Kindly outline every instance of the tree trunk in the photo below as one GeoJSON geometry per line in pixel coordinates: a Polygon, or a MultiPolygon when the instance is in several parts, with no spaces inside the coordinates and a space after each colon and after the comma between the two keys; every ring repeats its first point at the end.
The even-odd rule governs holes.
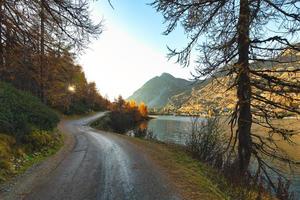
{"type": "Polygon", "coordinates": [[[0,80],[2,80],[3,73],[2,75],[4,68],[4,53],[3,48],[4,50],[3,45],[3,11],[2,4],[3,6],[3,1],[0,1],[0,80]]]}
{"type": "Polygon", "coordinates": [[[4,49],[4,59],[3,74],[4,74],[2,78],[6,81],[7,81],[11,80],[12,58],[12,53],[13,43],[12,34],[10,29],[6,29],[5,36],[5,45],[3,51],[4,49]]]}
{"type": "Polygon", "coordinates": [[[239,142],[238,147],[238,152],[240,172],[243,174],[247,171],[250,162],[252,145],[251,134],[252,117],[251,110],[251,90],[249,72],[249,44],[250,40],[249,36],[250,22],[250,15],[249,0],[240,0],[240,10],[238,26],[238,50],[239,58],[237,63],[238,73],[237,86],[238,108],[238,138],[239,142]]]}
{"type": "Polygon", "coordinates": [[[41,11],[40,12],[40,97],[42,102],[45,103],[44,78],[44,73],[45,61],[44,63],[45,55],[45,40],[44,36],[45,32],[45,21],[44,4],[44,0],[41,0],[40,7],[41,11]]]}

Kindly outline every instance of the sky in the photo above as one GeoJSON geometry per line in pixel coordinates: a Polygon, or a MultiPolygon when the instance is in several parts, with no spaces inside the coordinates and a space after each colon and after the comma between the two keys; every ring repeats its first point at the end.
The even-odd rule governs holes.
{"type": "Polygon", "coordinates": [[[111,0],[114,9],[109,4],[107,0],[98,0],[91,4],[92,19],[98,21],[103,20],[103,32],[97,40],[92,40],[87,50],[78,58],[78,62],[82,65],[88,80],[89,81],[95,81],[99,91],[104,96],[108,96],[111,100],[120,95],[126,98],[143,85],[148,80],[165,72],[172,74],[173,76],[187,79],[191,78],[190,72],[193,68],[183,68],[172,59],[168,61],[167,56],[167,45],[173,48],[177,48],[183,47],[186,41],[186,37],[180,28],[176,29],[171,35],[165,36],[162,34],[166,26],[161,13],[157,13],[151,6],[147,5],[152,0],[111,0]]]}

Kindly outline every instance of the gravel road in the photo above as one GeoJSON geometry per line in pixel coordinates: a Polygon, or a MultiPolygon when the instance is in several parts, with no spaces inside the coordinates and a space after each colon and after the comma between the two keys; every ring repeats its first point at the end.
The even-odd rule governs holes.
{"type": "Polygon", "coordinates": [[[46,172],[35,174],[35,170],[23,177],[19,179],[13,187],[19,187],[18,189],[14,188],[9,189],[7,194],[2,197],[5,199],[47,200],[134,200],[175,200],[180,199],[175,191],[164,175],[145,154],[127,140],[115,134],[93,129],[88,126],[89,123],[105,113],[99,113],[91,117],[88,117],[77,120],[71,120],[65,121],[60,124],[60,129],[73,138],[74,143],[72,147],[69,151],[64,153],[62,158],[52,162],[51,157],[38,167],[37,171],[40,171],[51,163],[57,162],[46,172]],[[27,186],[22,188],[25,184],[30,184],[31,187],[27,186]]]}

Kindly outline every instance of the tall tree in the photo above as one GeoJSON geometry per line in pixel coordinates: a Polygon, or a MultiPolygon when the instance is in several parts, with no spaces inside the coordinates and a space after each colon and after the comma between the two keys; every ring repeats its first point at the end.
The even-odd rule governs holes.
{"type": "Polygon", "coordinates": [[[272,123],[271,119],[278,118],[285,112],[300,114],[300,108],[296,106],[291,106],[290,102],[299,102],[300,83],[299,70],[299,52],[300,14],[299,1],[289,0],[208,0],[155,0],[152,4],[158,12],[162,13],[168,25],[164,34],[169,35],[180,23],[189,39],[185,48],[178,50],[170,48],[169,57],[177,56],[177,61],[184,66],[189,66],[192,53],[199,53],[196,62],[196,73],[195,78],[210,78],[222,76],[226,76],[234,78],[228,89],[235,88],[238,100],[230,122],[232,127],[237,126],[237,130],[229,142],[234,149],[238,139],[238,156],[240,173],[244,174],[247,170],[252,156],[257,159],[260,171],[266,172],[269,166],[261,157],[270,156],[279,160],[290,161],[283,152],[278,150],[278,146],[273,138],[277,135],[287,142],[291,142],[291,137],[297,132],[277,127],[272,123]],[[269,129],[269,135],[260,135],[251,132],[251,126],[254,122],[269,129]],[[288,78],[283,74],[289,74],[295,78],[288,78]],[[290,53],[282,53],[287,51],[290,53]]]}

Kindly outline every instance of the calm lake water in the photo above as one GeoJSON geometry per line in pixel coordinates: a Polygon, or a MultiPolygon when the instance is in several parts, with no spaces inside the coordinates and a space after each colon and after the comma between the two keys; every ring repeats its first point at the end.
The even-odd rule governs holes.
{"type": "Polygon", "coordinates": [[[154,118],[153,119],[141,125],[147,127],[149,131],[153,132],[154,137],[158,140],[160,141],[173,143],[178,144],[182,144],[184,145],[188,136],[188,134],[190,130],[192,119],[191,117],[177,116],[166,116],[160,115],[162,116],[150,116],[154,118]]]}
{"type": "MultiPolygon", "coordinates": [[[[192,117],[176,116],[151,116],[155,118],[146,123],[142,124],[143,128],[147,127],[149,131],[153,132],[153,136],[160,141],[179,144],[183,145],[185,144],[191,129],[192,117]]],[[[291,186],[291,190],[294,191],[297,196],[300,200],[300,169],[298,166],[292,174],[287,165],[280,163],[273,163],[273,161],[268,161],[273,164],[274,164],[282,170],[292,181],[291,186]]],[[[294,146],[282,146],[289,154],[300,160],[300,145],[294,146]]],[[[298,136],[296,143],[300,144],[300,138],[298,136]]]]}

